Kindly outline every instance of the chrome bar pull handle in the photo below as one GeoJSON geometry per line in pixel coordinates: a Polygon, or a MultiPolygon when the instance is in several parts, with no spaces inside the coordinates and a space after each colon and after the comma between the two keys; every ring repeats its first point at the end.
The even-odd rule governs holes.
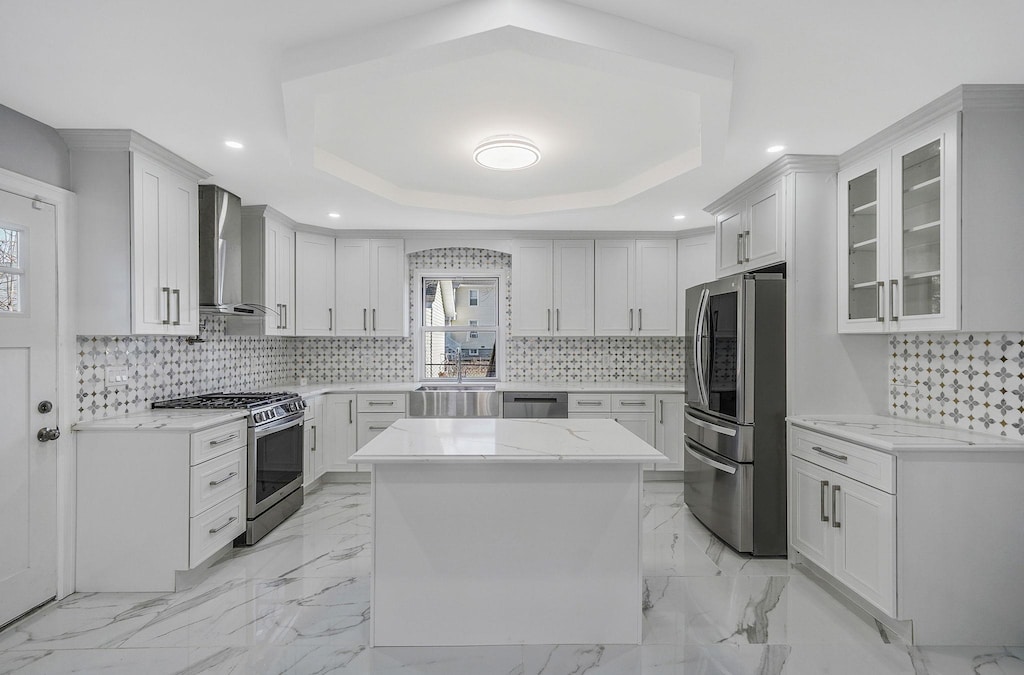
{"type": "Polygon", "coordinates": [[[840,485],[832,485],[832,502],[831,506],[832,528],[840,528],[841,526],[836,514],[838,497],[840,490],[840,485]]]}
{"type": "Polygon", "coordinates": [[[332,332],[333,332],[333,308],[328,308],[329,316],[329,326],[328,330],[332,332]]]}
{"type": "Polygon", "coordinates": [[[638,310],[638,332],[642,332],[642,308],[641,308],[639,309],[638,310]]]}
{"type": "Polygon", "coordinates": [[[829,483],[828,481],[822,480],[820,483],[820,518],[822,522],[829,522],[829,516],[826,510],[826,495],[828,491],[829,483]]]}
{"type": "Polygon", "coordinates": [[[348,412],[349,424],[353,424],[353,400],[349,398],[348,405],[348,412]]]}
{"type": "Polygon", "coordinates": [[[885,318],[884,306],[885,286],[885,281],[877,281],[876,306],[876,322],[884,322],[885,318]]]}
{"type": "Polygon", "coordinates": [[[896,304],[898,297],[898,287],[899,279],[890,279],[890,305],[891,321],[899,321],[899,314],[897,313],[896,304]]]}
{"type": "Polygon", "coordinates": [[[237,472],[233,471],[223,478],[219,480],[209,482],[209,486],[216,486],[226,482],[239,474],[237,472]]]}
{"type": "Polygon", "coordinates": [[[170,293],[171,289],[168,287],[162,287],[161,292],[165,294],[165,309],[167,318],[162,320],[161,323],[168,326],[171,322],[170,318],[171,314],[171,298],[170,293]]]}
{"type": "Polygon", "coordinates": [[[744,235],[743,233],[737,233],[737,255],[736,264],[743,264],[744,252],[745,248],[743,239],[744,235]]]}
{"type": "Polygon", "coordinates": [[[546,311],[546,330],[549,331],[551,330],[551,311],[549,307],[546,311]]]}
{"type": "Polygon", "coordinates": [[[633,330],[633,308],[629,309],[629,331],[632,332],[633,330]]]}
{"type": "Polygon", "coordinates": [[[176,312],[176,318],[173,322],[174,326],[180,325],[181,312],[180,303],[180,289],[175,288],[170,292],[175,296],[176,312]]]}
{"type": "Polygon", "coordinates": [[[276,305],[277,309],[277,324],[276,329],[282,329],[282,325],[283,305],[279,303],[276,305]]]}
{"type": "Polygon", "coordinates": [[[212,440],[209,443],[210,446],[216,446],[238,438],[238,432],[233,433],[218,439],[212,440]]]}
{"type": "Polygon", "coordinates": [[[377,331],[376,312],[376,308],[372,308],[372,329],[375,333],[377,331]]]}
{"type": "Polygon", "coordinates": [[[312,443],[311,452],[316,452],[317,448],[316,433],[317,429],[316,425],[311,425],[312,443]]]}
{"type": "Polygon", "coordinates": [[[660,403],[660,418],[659,423],[664,424],[664,408],[665,402],[663,398],[659,403],[660,403]]]}
{"type": "Polygon", "coordinates": [[[363,330],[366,331],[367,329],[367,309],[363,307],[363,330]]]}
{"type": "Polygon", "coordinates": [[[555,311],[555,332],[560,332],[560,309],[556,308],[555,311]]]}
{"type": "Polygon", "coordinates": [[[371,431],[381,431],[385,430],[389,427],[387,426],[380,426],[372,425],[367,428],[371,431]]]}
{"type": "Polygon", "coordinates": [[[228,519],[228,521],[219,527],[215,528],[209,530],[209,534],[215,534],[219,532],[237,520],[237,517],[233,516],[228,519]]]}
{"type": "Polygon", "coordinates": [[[743,237],[745,252],[744,258],[744,262],[748,262],[752,259],[750,258],[751,242],[751,230],[746,230],[743,237]]]}
{"type": "Polygon", "coordinates": [[[823,449],[819,446],[812,446],[812,450],[830,458],[843,462],[848,462],[848,456],[830,452],[823,449]]]}

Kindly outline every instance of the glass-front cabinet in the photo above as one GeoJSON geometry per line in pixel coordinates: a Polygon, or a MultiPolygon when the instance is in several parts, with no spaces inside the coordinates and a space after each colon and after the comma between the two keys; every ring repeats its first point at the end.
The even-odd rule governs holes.
{"type": "Polygon", "coordinates": [[[952,116],[878,155],[839,173],[839,331],[849,333],[952,330],[959,328],[959,315],[957,169],[958,116],[952,116]]]}

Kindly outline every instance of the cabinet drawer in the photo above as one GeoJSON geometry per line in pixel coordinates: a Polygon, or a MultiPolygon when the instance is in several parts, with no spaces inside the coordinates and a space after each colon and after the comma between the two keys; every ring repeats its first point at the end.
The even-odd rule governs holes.
{"type": "Polygon", "coordinates": [[[400,413],[360,413],[358,417],[357,426],[357,444],[360,449],[367,443],[396,421],[405,418],[404,414],[400,413]]]}
{"type": "Polygon", "coordinates": [[[655,408],[655,394],[611,394],[611,408],[613,412],[653,412],[655,408]]]}
{"type": "Polygon", "coordinates": [[[247,446],[247,426],[246,419],[193,433],[191,437],[191,464],[196,465],[232,450],[247,446]]]}
{"type": "Polygon", "coordinates": [[[895,457],[866,447],[807,430],[791,427],[791,450],[792,454],[842,475],[884,491],[890,494],[895,494],[895,457]]]}
{"type": "Polygon", "coordinates": [[[611,394],[603,393],[605,394],[568,394],[568,410],[570,414],[577,412],[581,413],[594,412],[607,412],[611,410],[611,394]]]}
{"type": "Polygon", "coordinates": [[[189,567],[194,568],[223,546],[245,531],[246,523],[246,514],[245,509],[246,491],[242,490],[219,503],[197,516],[190,519],[190,532],[189,567]]]}
{"type": "Polygon", "coordinates": [[[357,412],[362,413],[405,412],[406,408],[406,397],[405,393],[383,393],[379,394],[357,394],[357,412]]]}
{"type": "Polygon", "coordinates": [[[246,447],[241,447],[195,466],[191,467],[190,515],[196,516],[217,503],[243,489],[246,484],[246,447]]]}

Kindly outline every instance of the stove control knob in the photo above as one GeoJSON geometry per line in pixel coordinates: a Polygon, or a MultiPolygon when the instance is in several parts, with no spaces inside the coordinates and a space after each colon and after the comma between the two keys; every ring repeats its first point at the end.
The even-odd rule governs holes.
{"type": "Polygon", "coordinates": [[[260,412],[258,412],[254,414],[254,421],[258,423],[262,422],[264,417],[264,413],[260,412]]]}

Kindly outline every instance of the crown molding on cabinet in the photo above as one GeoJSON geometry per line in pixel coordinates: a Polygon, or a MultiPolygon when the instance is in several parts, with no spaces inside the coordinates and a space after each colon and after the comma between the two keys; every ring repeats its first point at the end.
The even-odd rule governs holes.
{"type": "Polygon", "coordinates": [[[705,212],[714,215],[727,205],[734,203],[751,192],[782,176],[792,173],[801,172],[836,172],[839,166],[838,157],[831,155],[804,155],[788,154],[779,158],[743,182],[735,188],[704,208],[705,212]]]}
{"type": "Polygon", "coordinates": [[[127,129],[59,129],[58,132],[70,149],[106,151],[123,151],[140,152],[147,155],[189,178],[197,181],[209,178],[212,174],[184,159],[167,149],[135,131],[127,129]]]}
{"type": "Polygon", "coordinates": [[[1024,85],[1016,84],[965,84],[957,87],[843,153],[839,157],[839,165],[844,168],[890,147],[903,138],[929,126],[948,116],[967,109],[1007,110],[1012,109],[1024,109],[1024,85]]]}

